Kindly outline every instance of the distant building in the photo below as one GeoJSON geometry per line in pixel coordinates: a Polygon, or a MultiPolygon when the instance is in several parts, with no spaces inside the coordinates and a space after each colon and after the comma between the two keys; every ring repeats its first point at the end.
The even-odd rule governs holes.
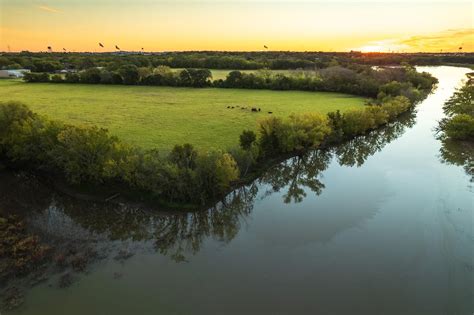
{"type": "Polygon", "coordinates": [[[28,73],[31,71],[28,69],[16,69],[14,70],[0,70],[0,78],[22,78],[24,75],[24,73],[28,73]]]}
{"type": "Polygon", "coordinates": [[[55,71],[55,73],[64,74],[71,73],[75,73],[78,71],[75,69],[64,69],[63,70],[59,70],[55,71]]]}

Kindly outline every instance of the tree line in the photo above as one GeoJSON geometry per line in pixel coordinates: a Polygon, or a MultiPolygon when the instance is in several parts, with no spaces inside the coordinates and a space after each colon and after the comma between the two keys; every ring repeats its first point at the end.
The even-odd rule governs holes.
{"type": "Polygon", "coordinates": [[[444,104],[443,109],[447,117],[441,120],[438,127],[438,132],[441,132],[441,139],[449,139],[457,141],[465,141],[474,142],[474,85],[471,78],[463,87],[456,91],[452,97],[444,104]]]}
{"type": "Polygon", "coordinates": [[[355,51],[351,52],[294,52],[276,51],[254,52],[191,51],[189,52],[173,52],[144,54],[140,53],[126,53],[122,54],[106,53],[76,53],[72,52],[62,53],[34,53],[30,52],[12,53],[0,53],[0,69],[18,69],[22,68],[29,69],[33,72],[52,72],[65,69],[83,70],[96,67],[103,67],[109,70],[116,70],[125,65],[134,65],[138,67],[156,67],[160,65],[164,65],[174,68],[197,68],[243,70],[254,70],[266,68],[276,70],[328,68],[336,63],[343,66],[356,64],[365,65],[400,65],[406,63],[412,65],[438,65],[450,63],[465,64],[474,64],[474,53],[452,54],[416,53],[412,54],[406,53],[363,53],[355,51]]]}
{"type": "Polygon", "coordinates": [[[24,80],[31,83],[38,82],[67,83],[139,85],[192,87],[200,88],[207,87],[257,89],[319,91],[338,92],[377,98],[388,96],[404,95],[412,101],[420,99],[421,91],[429,89],[437,81],[427,73],[419,73],[413,67],[407,66],[395,68],[373,69],[367,66],[353,66],[349,67],[335,66],[313,71],[294,71],[287,74],[283,74],[266,69],[259,70],[254,73],[247,73],[236,70],[230,72],[224,80],[220,79],[212,81],[212,72],[208,69],[196,69],[190,68],[176,71],[166,66],[159,66],[155,68],[139,67],[132,65],[125,65],[115,71],[97,68],[92,68],[76,73],[68,73],[64,76],[57,74],[51,76],[46,73],[29,73],[25,74],[24,80]]]}

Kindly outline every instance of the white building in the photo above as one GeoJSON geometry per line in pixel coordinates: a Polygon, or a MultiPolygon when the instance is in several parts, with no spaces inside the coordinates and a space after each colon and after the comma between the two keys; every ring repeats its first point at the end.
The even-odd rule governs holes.
{"type": "Polygon", "coordinates": [[[22,78],[24,75],[24,73],[28,73],[31,71],[28,69],[17,69],[15,70],[0,70],[0,78],[22,78]]]}

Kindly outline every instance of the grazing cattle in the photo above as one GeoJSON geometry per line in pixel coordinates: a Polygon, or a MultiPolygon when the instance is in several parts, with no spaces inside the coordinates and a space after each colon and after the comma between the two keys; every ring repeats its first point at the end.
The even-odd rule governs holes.
{"type": "Polygon", "coordinates": [[[231,106],[227,106],[228,110],[230,107],[231,106]]]}
{"type": "Polygon", "coordinates": [[[252,108],[251,111],[253,112],[257,112],[257,108],[252,108]]]}
{"type": "Polygon", "coordinates": [[[234,106],[230,107],[233,109],[234,109],[234,106]]]}
{"type": "Polygon", "coordinates": [[[272,114],[274,112],[269,111],[268,114],[272,114]]]}
{"type": "Polygon", "coordinates": [[[262,111],[260,110],[262,109],[258,108],[258,112],[262,111]]]}

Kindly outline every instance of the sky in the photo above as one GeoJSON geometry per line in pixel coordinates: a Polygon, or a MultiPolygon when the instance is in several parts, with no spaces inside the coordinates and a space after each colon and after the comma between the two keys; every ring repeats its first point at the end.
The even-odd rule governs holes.
{"type": "Polygon", "coordinates": [[[359,50],[363,51],[440,52],[470,51],[474,51],[474,1],[447,0],[440,2],[425,0],[376,1],[284,0],[206,0],[181,0],[175,1],[153,0],[0,0],[0,51],[45,51],[49,45],[55,51],[110,51],[117,45],[123,50],[166,51],[189,50],[211,50],[256,51],[263,50],[265,44],[269,50],[314,51],[342,51],[359,50]],[[104,44],[104,48],[98,46],[99,41],[104,44]]]}

